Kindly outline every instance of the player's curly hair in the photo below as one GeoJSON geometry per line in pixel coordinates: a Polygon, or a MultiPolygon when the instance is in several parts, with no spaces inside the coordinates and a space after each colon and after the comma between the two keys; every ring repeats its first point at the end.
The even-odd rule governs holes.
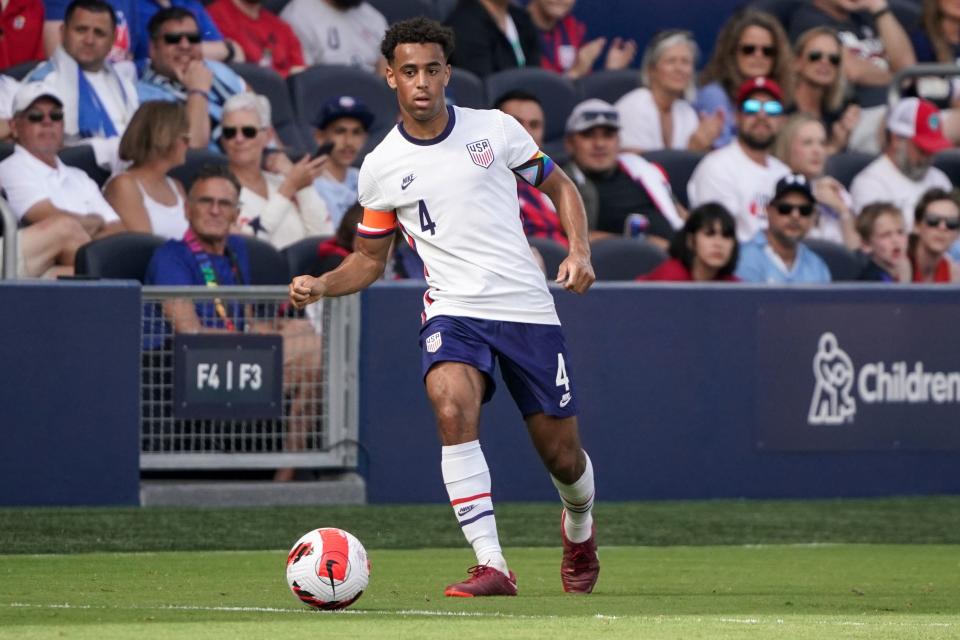
{"type": "Polygon", "coordinates": [[[393,64],[395,48],[401,44],[421,44],[434,43],[440,45],[443,50],[445,59],[449,59],[454,49],[454,34],[452,30],[433,20],[421,16],[397,22],[386,31],[381,46],[381,51],[389,64],[393,64]]]}

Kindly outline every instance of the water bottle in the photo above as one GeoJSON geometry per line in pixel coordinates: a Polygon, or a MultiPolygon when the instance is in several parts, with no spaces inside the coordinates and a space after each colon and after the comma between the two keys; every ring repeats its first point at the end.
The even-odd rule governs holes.
{"type": "Polygon", "coordinates": [[[649,219],[644,214],[638,213],[631,213],[627,215],[624,226],[624,236],[629,238],[640,239],[644,238],[649,225],[649,219]]]}

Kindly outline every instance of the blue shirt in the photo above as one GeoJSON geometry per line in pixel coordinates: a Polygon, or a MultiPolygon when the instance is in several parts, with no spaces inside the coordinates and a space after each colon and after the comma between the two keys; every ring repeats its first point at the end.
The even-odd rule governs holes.
{"type": "MultiPolygon", "coordinates": [[[[150,20],[162,7],[153,0],[134,0],[137,2],[139,29],[133,38],[132,49],[134,58],[139,64],[149,57],[148,46],[149,42],[148,25],[150,20]]],[[[170,0],[170,6],[183,8],[189,10],[195,16],[203,41],[223,41],[223,36],[205,9],[203,3],[196,0],[170,0]]]]}
{"type": "Polygon", "coordinates": [[[343,183],[326,176],[321,176],[314,181],[314,187],[325,202],[334,227],[338,226],[347,210],[358,201],[358,183],[359,169],[352,167],[348,167],[345,178],[343,183]]]}
{"type": "Polygon", "coordinates": [[[749,241],[741,245],[736,274],[744,282],[775,284],[811,284],[831,282],[831,275],[826,264],[818,255],[803,244],[798,244],[797,253],[792,268],[788,269],[769,245],[766,232],[762,230],[749,241]]]}
{"type": "Polygon", "coordinates": [[[713,144],[713,148],[720,148],[730,143],[736,135],[735,108],[730,98],[720,84],[714,81],[700,88],[692,105],[698,114],[704,114],[709,115],[715,113],[718,108],[722,108],[724,112],[724,123],[720,134],[713,144]]]}

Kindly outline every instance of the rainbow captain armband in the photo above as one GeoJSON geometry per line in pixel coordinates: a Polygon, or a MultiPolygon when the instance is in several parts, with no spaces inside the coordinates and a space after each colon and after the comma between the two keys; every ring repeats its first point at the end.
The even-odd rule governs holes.
{"type": "Polygon", "coordinates": [[[541,151],[538,150],[536,154],[530,159],[519,166],[512,169],[514,173],[531,185],[535,187],[539,186],[552,172],[556,166],[552,159],[541,151]]]}
{"type": "Polygon", "coordinates": [[[358,225],[357,230],[357,235],[364,238],[371,239],[381,239],[390,237],[396,230],[397,224],[396,213],[393,211],[381,211],[365,208],[362,220],[358,225]]]}

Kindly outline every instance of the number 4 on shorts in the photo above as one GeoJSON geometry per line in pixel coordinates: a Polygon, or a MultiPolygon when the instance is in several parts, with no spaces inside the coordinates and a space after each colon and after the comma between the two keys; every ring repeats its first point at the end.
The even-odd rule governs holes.
{"type": "Polygon", "coordinates": [[[564,359],[562,353],[558,352],[557,355],[557,363],[556,386],[563,386],[568,393],[570,390],[569,378],[567,374],[564,359]]]}

